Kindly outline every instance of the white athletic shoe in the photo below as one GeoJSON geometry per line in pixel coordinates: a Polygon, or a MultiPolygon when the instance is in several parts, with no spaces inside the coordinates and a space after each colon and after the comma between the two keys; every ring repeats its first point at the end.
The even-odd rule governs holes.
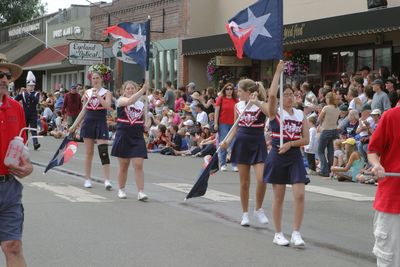
{"type": "Polygon", "coordinates": [[[248,212],[244,212],[246,213],[243,213],[241,222],[241,226],[248,227],[249,225],[249,217],[248,212]]]}
{"type": "Polygon", "coordinates": [[[237,172],[239,171],[237,166],[232,166],[232,171],[237,172]]]}
{"type": "Polygon", "coordinates": [[[137,197],[139,201],[141,201],[146,202],[148,200],[148,196],[143,192],[141,191],[139,192],[137,197]]]}
{"type": "Polygon", "coordinates": [[[84,183],[84,187],[87,188],[92,188],[92,185],[91,180],[87,179],[86,179],[84,183]]]}
{"type": "Polygon", "coordinates": [[[275,233],[274,240],[273,238],[273,243],[278,245],[281,246],[288,246],[290,242],[286,239],[282,232],[278,233],[275,233]]]}
{"type": "Polygon", "coordinates": [[[127,197],[127,195],[124,189],[119,189],[118,192],[118,197],[121,199],[126,199],[127,197]]]}
{"type": "Polygon", "coordinates": [[[258,220],[261,224],[268,224],[269,222],[269,221],[262,208],[259,209],[254,211],[254,215],[258,220]]]}
{"type": "Polygon", "coordinates": [[[112,187],[112,185],[110,181],[109,180],[105,180],[104,183],[105,189],[109,191],[111,191],[112,187]]]}
{"type": "Polygon", "coordinates": [[[293,231],[292,233],[291,240],[290,242],[295,246],[305,246],[305,243],[301,236],[300,232],[296,231],[293,231]]]}
{"type": "Polygon", "coordinates": [[[221,171],[223,172],[227,171],[227,166],[226,165],[222,165],[220,168],[221,171]]]}

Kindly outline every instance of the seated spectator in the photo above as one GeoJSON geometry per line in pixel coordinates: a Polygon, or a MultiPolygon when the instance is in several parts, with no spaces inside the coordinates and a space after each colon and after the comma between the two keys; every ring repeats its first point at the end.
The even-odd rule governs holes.
{"type": "Polygon", "coordinates": [[[338,181],[350,181],[357,182],[357,176],[362,168],[363,168],[365,164],[363,158],[359,153],[356,148],[356,140],[353,138],[349,138],[342,143],[345,145],[345,150],[347,162],[345,167],[331,167],[332,173],[337,176],[338,181]]]}
{"type": "Polygon", "coordinates": [[[40,116],[40,130],[39,135],[43,136],[47,136],[48,132],[48,124],[46,119],[43,115],[41,118],[40,116]]]}
{"type": "Polygon", "coordinates": [[[348,93],[346,97],[347,101],[348,101],[349,105],[348,109],[351,110],[355,110],[360,111],[361,109],[362,103],[360,99],[358,97],[358,93],[357,89],[351,86],[349,89],[348,93]]]}
{"type": "Polygon", "coordinates": [[[215,123],[215,117],[214,113],[210,113],[209,115],[208,113],[208,123],[212,131],[213,131],[215,123]]]}
{"type": "Polygon", "coordinates": [[[349,112],[348,118],[348,122],[345,126],[344,129],[341,134],[342,139],[353,138],[355,138],[357,134],[356,132],[359,122],[359,115],[357,110],[353,110],[349,112]]]}
{"type": "Polygon", "coordinates": [[[43,102],[42,105],[44,108],[44,109],[42,113],[42,117],[44,117],[45,118],[46,122],[50,122],[53,115],[53,113],[50,108],[46,102],[43,102]]]}
{"type": "Polygon", "coordinates": [[[156,138],[151,142],[148,143],[147,147],[150,153],[151,152],[159,152],[162,148],[166,146],[167,142],[167,138],[166,133],[167,129],[165,125],[161,124],[159,124],[157,130],[156,138]]]}
{"type": "Polygon", "coordinates": [[[336,167],[343,167],[344,165],[344,153],[342,149],[342,140],[338,139],[334,141],[334,157],[333,166],[336,167]]]}
{"type": "Polygon", "coordinates": [[[174,151],[180,151],[181,149],[182,143],[182,139],[181,135],[178,134],[178,127],[175,125],[173,125],[168,128],[169,132],[170,138],[166,139],[166,147],[163,148],[160,152],[161,154],[166,155],[175,155],[174,151]]]}
{"type": "Polygon", "coordinates": [[[206,112],[204,110],[203,112],[202,106],[201,104],[197,104],[195,107],[195,111],[197,115],[196,116],[196,122],[198,122],[203,126],[208,123],[208,116],[206,112]]]}
{"type": "Polygon", "coordinates": [[[161,90],[157,90],[159,89],[155,90],[153,97],[153,102],[156,115],[157,114],[162,114],[162,110],[164,106],[164,101],[161,90]]]}
{"type": "Polygon", "coordinates": [[[374,123],[372,127],[373,132],[376,128],[378,124],[382,114],[380,110],[379,109],[375,109],[370,113],[372,114],[370,114],[374,121],[374,123]]]}
{"type": "Polygon", "coordinates": [[[361,115],[358,126],[356,132],[358,136],[356,139],[358,140],[357,143],[357,148],[364,160],[365,161],[367,161],[367,154],[369,139],[372,134],[373,130],[371,130],[375,127],[373,118],[370,116],[371,110],[371,108],[369,104],[364,104],[362,108],[361,115]]]}
{"type": "Polygon", "coordinates": [[[341,104],[339,107],[340,112],[339,114],[338,125],[338,129],[339,133],[343,132],[345,128],[345,127],[348,123],[348,106],[345,104],[341,104]]]}
{"type": "Polygon", "coordinates": [[[183,97],[182,96],[182,92],[178,90],[176,90],[175,93],[175,106],[174,104],[175,111],[176,113],[180,113],[185,106],[185,101],[183,97]]]}
{"type": "Polygon", "coordinates": [[[64,131],[63,123],[61,114],[61,110],[56,110],[55,113],[57,117],[56,116],[55,123],[55,128],[50,133],[50,135],[56,137],[54,138],[59,138],[63,137],[64,131]]]}
{"type": "Polygon", "coordinates": [[[385,87],[388,92],[388,95],[391,105],[392,108],[396,106],[396,105],[399,100],[399,96],[395,89],[396,81],[396,79],[392,77],[390,77],[386,80],[385,87]]]}

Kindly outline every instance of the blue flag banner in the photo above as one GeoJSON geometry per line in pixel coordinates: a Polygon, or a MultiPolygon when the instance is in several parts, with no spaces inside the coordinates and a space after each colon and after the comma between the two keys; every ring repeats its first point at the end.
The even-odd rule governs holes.
{"type": "Polygon", "coordinates": [[[243,51],[249,58],[260,60],[282,59],[283,55],[283,0],[260,0],[242,11],[232,18],[226,26],[228,32],[234,44],[237,51],[237,57],[241,59],[243,51]]]}
{"type": "Polygon", "coordinates": [[[78,146],[76,142],[71,140],[70,137],[66,136],[60,146],[53,157],[48,164],[44,172],[45,173],[49,171],[51,169],[55,167],[60,166],[69,161],[77,151],[77,146],[78,146]]]}
{"type": "Polygon", "coordinates": [[[125,54],[133,59],[136,63],[140,65],[144,68],[147,68],[148,60],[149,39],[150,27],[150,23],[151,22],[147,21],[142,23],[134,23],[124,22],[117,25],[111,26],[107,28],[104,32],[104,34],[110,34],[113,38],[118,39],[123,43],[122,50],[125,54]]]}

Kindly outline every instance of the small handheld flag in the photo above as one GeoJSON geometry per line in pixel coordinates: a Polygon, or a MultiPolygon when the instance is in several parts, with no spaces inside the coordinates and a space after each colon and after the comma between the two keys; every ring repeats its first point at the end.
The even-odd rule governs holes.
{"type": "Polygon", "coordinates": [[[242,58],[243,51],[249,58],[261,60],[278,59],[282,59],[283,41],[283,0],[258,0],[256,3],[241,11],[229,21],[226,27],[237,51],[237,57],[242,58]]]}
{"type": "Polygon", "coordinates": [[[60,146],[53,157],[48,164],[44,172],[45,173],[46,173],[51,169],[55,167],[60,166],[69,161],[77,151],[77,146],[78,146],[76,142],[71,140],[70,137],[66,136],[60,146]]]}

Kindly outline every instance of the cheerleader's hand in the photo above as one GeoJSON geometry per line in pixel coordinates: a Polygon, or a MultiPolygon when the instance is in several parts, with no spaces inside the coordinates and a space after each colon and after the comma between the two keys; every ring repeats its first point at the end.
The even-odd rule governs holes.
{"type": "Polygon", "coordinates": [[[222,149],[226,150],[228,146],[227,142],[224,141],[220,143],[219,147],[222,149]]]}
{"type": "Polygon", "coordinates": [[[253,103],[251,104],[256,105],[258,106],[259,105],[258,94],[257,92],[252,92],[254,93],[250,94],[249,99],[249,103],[253,103]]]}
{"type": "Polygon", "coordinates": [[[74,133],[76,131],[76,127],[72,126],[68,129],[69,133],[74,133]]]}
{"type": "Polygon", "coordinates": [[[285,143],[281,146],[279,146],[279,154],[283,154],[287,152],[291,147],[291,143],[290,142],[286,142],[288,143],[285,143]]]}

